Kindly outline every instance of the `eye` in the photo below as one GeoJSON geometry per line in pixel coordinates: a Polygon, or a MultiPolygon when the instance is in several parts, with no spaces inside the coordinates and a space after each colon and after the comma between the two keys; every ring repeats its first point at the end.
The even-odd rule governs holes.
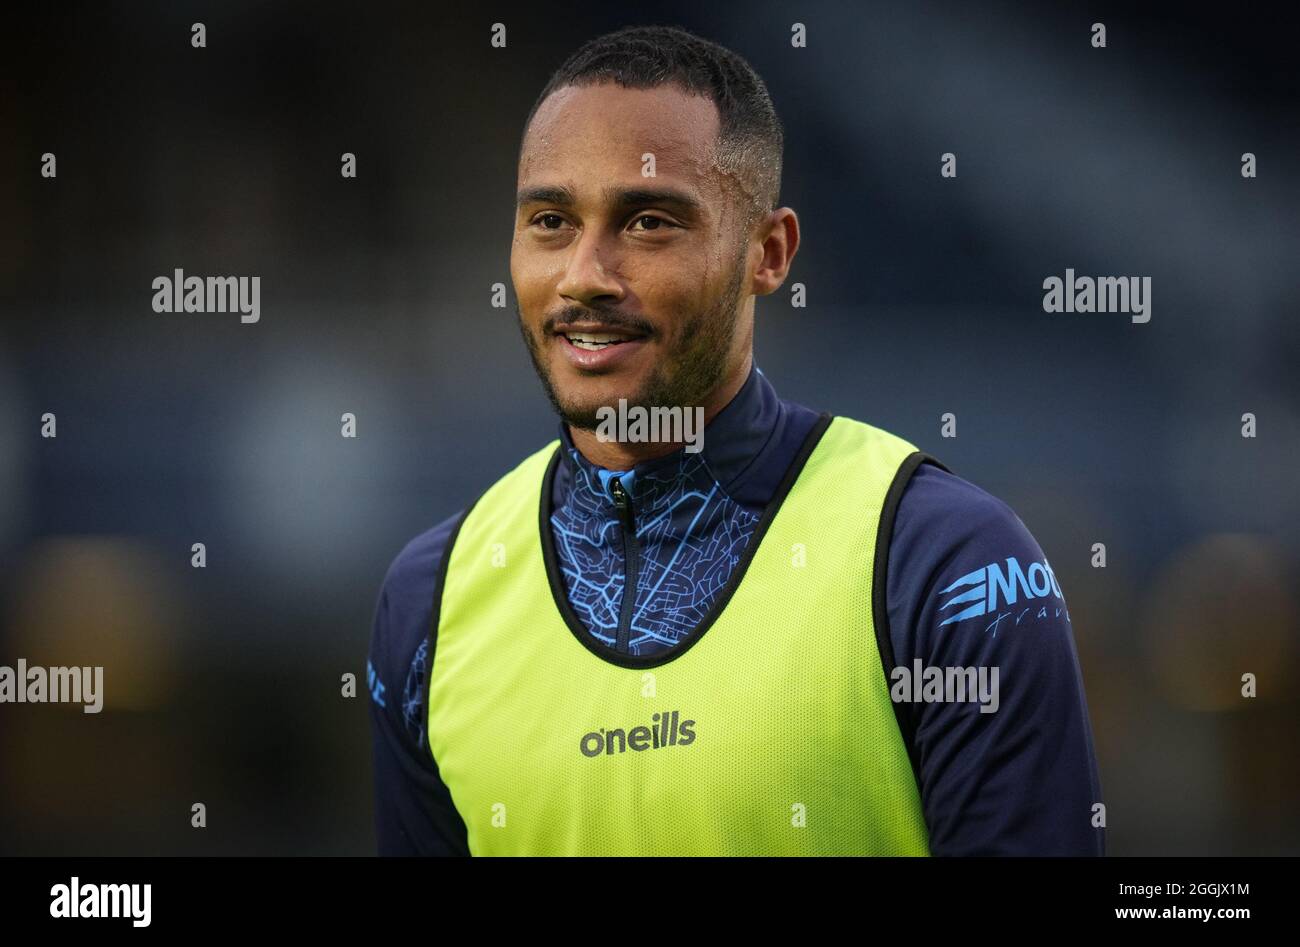
{"type": "Polygon", "coordinates": [[[560,229],[565,223],[563,216],[553,213],[542,213],[532,220],[531,225],[536,226],[541,225],[544,230],[552,231],[560,229]]]}
{"type": "Polygon", "coordinates": [[[633,221],[634,227],[636,223],[647,222],[647,226],[642,228],[642,232],[652,231],[674,227],[675,225],[669,221],[663,218],[646,214],[637,216],[633,221]]]}

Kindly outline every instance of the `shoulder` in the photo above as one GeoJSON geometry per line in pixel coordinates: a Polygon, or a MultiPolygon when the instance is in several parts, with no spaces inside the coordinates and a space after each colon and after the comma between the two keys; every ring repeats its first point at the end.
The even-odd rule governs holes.
{"type": "Polygon", "coordinates": [[[425,591],[432,593],[435,582],[438,567],[457,523],[464,514],[463,510],[410,539],[393,559],[388,568],[382,584],[382,593],[388,600],[390,606],[406,607],[414,599],[423,600],[425,591]]]}
{"type": "Polygon", "coordinates": [[[1069,628],[1069,614],[1052,566],[1034,536],[1008,503],[953,473],[924,462],[908,480],[894,518],[885,588],[892,634],[900,652],[910,652],[941,631],[993,623],[1013,605],[1052,606],[1052,615],[1069,628]],[[910,633],[915,636],[910,648],[897,639],[910,633]]]}
{"type": "Polygon", "coordinates": [[[890,540],[886,592],[890,629],[897,656],[928,652],[936,637],[946,631],[981,630],[995,637],[1007,618],[1030,604],[1063,629],[1069,628],[1064,598],[1047,556],[1025,523],[1006,502],[967,480],[931,464],[921,464],[908,480],[897,509],[890,540]]]}
{"type": "MultiPolygon", "coordinates": [[[[386,707],[388,696],[400,692],[402,704],[409,704],[418,693],[433,615],[433,608],[443,560],[469,507],[412,537],[392,559],[383,578],[376,605],[369,653],[372,699],[386,707]]],[[[493,481],[479,498],[488,494],[528,471],[536,473],[545,468],[559,441],[553,440],[544,447],[535,451],[493,481]]]]}
{"type": "MultiPolygon", "coordinates": [[[[389,610],[407,614],[422,609],[430,612],[440,565],[461,521],[479,500],[409,540],[390,563],[382,583],[381,599],[387,599],[389,610]]],[[[544,467],[554,453],[558,442],[553,440],[544,447],[531,453],[512,468],[499,476],[482,491],[480,498],[526,471],[544,467]]]]}
{"type": "Polygon", "coordinates": [[[370,648],[372,700],[385,705],[384,692],[391,694],[405,689],[409,673],[426,641],[431,626],[433,605],[440,564],[456,525],[463,515],[463,510],[417,535],[406,543],[391,561],[380,588],[374,619],[370,648]]]}
{"type": "Polygon", "coordinates": [[[930,463],[921,463],[906,483],[899,504],[893,532],[894,540],[919,540],[923,535],[930,546],[946,541],[995,553],[1006,540],[1032,539],[1025,524],[1008,504],[970,481],[930,463]]]}

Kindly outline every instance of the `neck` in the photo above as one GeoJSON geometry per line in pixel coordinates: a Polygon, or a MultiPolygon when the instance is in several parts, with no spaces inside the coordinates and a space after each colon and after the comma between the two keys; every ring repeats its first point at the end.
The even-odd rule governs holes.
{"type": "MultiPolygon", "coordinates": [[[[568,429],[574,445],[584,458],[595,466],[610,470],[628,470],[640,463],[659,458],[682,448],[686,441],[632,442],[600,439],[595,431],[575,428],[570,425],[568,429]]],[[[752,351],[704,400],[704,425],[708,424],[736,395],[748,377],[752,364],[752,351]]]]}

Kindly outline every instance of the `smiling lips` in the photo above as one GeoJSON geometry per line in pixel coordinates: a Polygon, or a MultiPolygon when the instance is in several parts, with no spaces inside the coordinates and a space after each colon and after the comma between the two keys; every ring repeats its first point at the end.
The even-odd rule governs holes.
{"type": "Polygon", "coordinates": [[[646,336],[621,327],[595,326],[587,328],[574,324],[556,327],[555,334],[562,342],[563,348],[571,363],[582,369],[609,368],[624,360],[645,343],[646,336]]]}
{"type": "Polygon", "coordinates": [[[576,347],[585,350],[598,351],[610,345],[621,344],[629,340],[625,337],[609,333],[581,332],[562,333],[566,339],[576,347]]]}

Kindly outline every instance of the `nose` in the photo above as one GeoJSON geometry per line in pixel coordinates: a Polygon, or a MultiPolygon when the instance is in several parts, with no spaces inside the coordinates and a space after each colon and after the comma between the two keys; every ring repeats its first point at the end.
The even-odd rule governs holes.
{"type": "Polygon", "coordinates": [[[624,286],[617,275],[617,266],[607,245],[603,245],[599,232],[591,230],[581,235],[572,245],[568,264],[562,277],[557,286],[558,295],[568,300],[587,305],[597,301],[607,303],[621,301],[625,294],[624,286]]]}

